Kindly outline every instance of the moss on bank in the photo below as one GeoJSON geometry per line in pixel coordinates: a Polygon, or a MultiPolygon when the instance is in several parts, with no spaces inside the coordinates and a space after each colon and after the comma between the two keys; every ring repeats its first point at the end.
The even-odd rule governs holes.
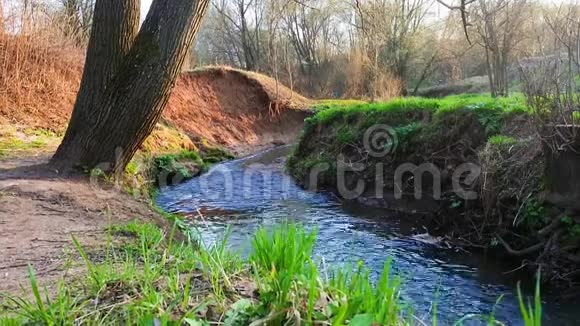
{"type": "MultiPolygon", "coordinates": [[[[353,104],[337,102],[306,120],[303,137],[294,154],[287,163],[290,171],[300,182],[306,177],[314,164],[322,162],[330,164],[329,174],[322,176],[321,185],[331,184],[335,181],[336,159],[339,153],[346,154],[354,154],[361,151],[379,151],[386,150],[391,158],[396,158],[417,152],[417,146],[435,151],[439,147],[464,136],[465,131],[475,137],[476,146],[484,144],[487,139],[501,132],[505,121],[524,116],[528,113],[523,99],[519,97],[494,99],[488,96],[478,95],[450,96],[443,99],[404,98],[382,103],[353,104]],[[385,141],[393,143],[373,144],[373,141],[385,141]],[[385,148],[364,148],[369,146],[381,145],[385,148]],[[442,134],[449,139],[441,139],[442,134]]],[[[381,161],[381,156],[374,161],[381,161]]],[[[408,157],[402,157],[408,162],[408,157]]]]}
{"type": "MultiPolygon", "coordinates": [[[[195,177],[206,171],[213,165],[220,162],[233,159],[235,157],[226,150],[216,147],[205,147],[201,149],[191,150],[181,150],[173,152],[158,154],[142,151],[137,153],[133,159],[127,166],[123,178],[120,182],[122,183],[124,190],[135,197],[147,197],[151,200],[158,188],[167,186],[176,185],[195,177]]],[[[101,171],[91,171],[91,174],[104,175],[101,171]]]]}
{"type": "MultiPolygon", "coordinates": [[[[574,278],[569,276],[577,269],[580,251],[578,241],[570,227],[562,226],[561,218],[570,214],[543,200],[547,181],[542,175],[545,167],[541,141],[532,122],[531,113],[520,95],[498,99],[483,95],[462,95],[436,99],[412,98],[398,99],[384,103],[335,105],[320,111],[306,122],[303,136],[287,163],[288,170],[302,186],[317,189],[330,189],[346,199],[355,199],[362,203],[391,209],[429,213],[430,218],[425,222],[431,233],[452,235],[458,244],[479,248],[497,249],[498,253],[518,257],[533,272],[539,264],[543,266],[546,279],[558,284],[574,284],[574,278]],[[360,184],[366,185],[363,190],[353,194],[360,184]]],[[[574,224],[580,218],[572,217],[574,224]]]]}

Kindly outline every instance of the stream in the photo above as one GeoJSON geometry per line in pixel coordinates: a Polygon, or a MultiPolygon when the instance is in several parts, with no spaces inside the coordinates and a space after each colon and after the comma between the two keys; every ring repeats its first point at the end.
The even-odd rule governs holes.
{"type": "MultiPolygon", "coordinates": [[[[338,266],[355,263],[362,260],[376,277],[382,270],[386,260],[391,257],[393,261],[393,270],[403,277],[403,298],[412,304],[416,315],[430,324],[432,302],[437,302],[438,319],[441,325],[448,325],[468,314],[487,314],[491,312],[500,296],[505,295],[503,299],[495,308],[496,318],[510,325],[522,325],[516,295],[516,284],[515,273],[504,273],[515,268],[510,262],[502,262],[476,254],[432,244],[429,237],[415,235],[426,233],[412,219],[390,211],[342,203],[336,200],[332,194],[309,192],[298,187],[284,171],[284,157],[289,151],[290,147],[280,147],[245,158],[216,165],[206,174],[179,185],[163,189],[157,199],[157,204],[167,211],[191,217],[191,221],[200,229],[205,244],[211,243],[222,238],[228,225],[232,228],[229,244],[246,255],[250,249],[249,239],[257,229],[263,226],[267,227],[288,220],[300,223],[309,229],[318,227],[318,239],[315,248],[315,258],[329,265],[338,266]]],[[[580,325],[580,311],[578,302],[558,302],[552,293],[542,296],[544,303],[544,319],[547,325],[580,325]]],[[[523,292],[532,296],[533,280],[526,280],[523,292]]],[[[479,325],[474,321],[464,325],[479,325]]]]}

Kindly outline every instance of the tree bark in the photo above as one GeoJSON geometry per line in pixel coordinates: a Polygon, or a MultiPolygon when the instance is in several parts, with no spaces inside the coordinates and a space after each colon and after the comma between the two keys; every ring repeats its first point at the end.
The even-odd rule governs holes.
{"type": "Polygon", "coordinates": [[[138,35],[134,38],[138,16],[138,0],[98,0],[96,5],[93,31],[91,35],[82,85],[68,130],[52,161],[60,169],[81,168],[97,168],[119,175],[157,123],[172,89],[210,0],[184,0],[176,1],[154,0],[138,35]],[[124,13],[115,12],[114,8],[125,9],[124,13]]]}
{"type": "Polygon", "coordinates": [[[102,101],[108,86],[119,69],[131,49],[137,34],[139,24],[140,0],[104,0],[96,2],[94,13],[94,26],[92,30],[86,55],[86,62],[81,83],[69,125],[62,143],[54,156],[53,161],[71,162],[81,154],[82,148],[74,148],[73,144],[91,126],[95,124],[98,117],[99,106],[102,101]]]}

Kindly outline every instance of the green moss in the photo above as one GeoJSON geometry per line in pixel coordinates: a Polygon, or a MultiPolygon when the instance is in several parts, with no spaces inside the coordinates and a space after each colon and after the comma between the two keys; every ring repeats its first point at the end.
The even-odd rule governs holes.
{"type": "MultiPolygon", "coordinates": [[[[199,152],[186,150],[175,153],[156,156],[151,159],[150,179],[156,182],[163,181],[163,182],[170,181],[177,177],[182,181],[192,178],[208,170],[211,165],[235,158],[232,154],[223,149],[214,147],[209,147],[199,152]],[[160,178],[166,178],[169,180],[160,180],[160,178]]],[[[132,166],[129,170],[135,170],[132,166]]]]}
{"type": "Polygon", "coordinates": [[[183,151],[175,154],[166,154],[158,156],[153,159],[154,175],[157,176],[164,174],[166,176],[172,176],[179,174],[184,179],[188,179],[196,176],[195,168],[200,172],[206,170],[206,165],[199,153],[192,151],[183,151]]]}
{"type": "Polygon", "coordinates": [[[222,148],[218,147],[205,147],[203,151],[202,152],[203,159],[206,161],[210,160],[210,158],[214,161],[219,162],[227,160],[231,160],[235,158],[235,156],[230,152],[222,148]]]}
{"type": "Polygon", "coordinates": [[[355,137],[352,130],[347,126],[344,126],[344,127],[337,131],[337,141],[342,144],[347,144],[351,143],[355,141],[355,137]]]}
{"type": "Polygon", "coordinates": [[[509,136],[501,135],[494,135],[489,138],[488,143],[489,143],[496,146],[510,146],[516,144],[518,141],[514,138],[509,136]]]}

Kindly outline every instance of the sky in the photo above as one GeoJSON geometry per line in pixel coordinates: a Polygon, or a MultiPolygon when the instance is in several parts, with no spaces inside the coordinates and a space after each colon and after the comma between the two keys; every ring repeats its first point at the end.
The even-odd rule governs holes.
{"type": "Polygon", "coordinates": [[[147,13],[151,4],[152,0],[142,0],[141,5],[141,14],[140,16],[142,21],[144,20],[147,13]]]}
{"type": "MultiPolygon", "coordinates": [[[[151,4],[152,0],[142,0],[141,3],[141,18],[142,22],[144,20],[147,13],[151,4]]],[[[559,4],[561,3],[574,1],[576,0],[539,0],[542,2],[548,4],[559,4]]],[[[449,2],[449,3],[453,3],[455,1],[451,0],[449,2]]]]}

